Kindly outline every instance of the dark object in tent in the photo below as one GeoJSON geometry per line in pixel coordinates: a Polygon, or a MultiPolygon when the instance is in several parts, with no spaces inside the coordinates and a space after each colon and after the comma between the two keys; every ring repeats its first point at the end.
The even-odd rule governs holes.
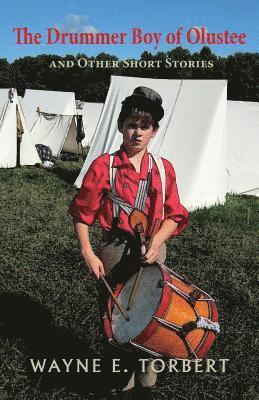
{"type": "Polygon", "coordinates": [[[84,138],[85,138],[85,134],[83,124],[83,120],[82,115],[77,115],[77,134],[76,139],[77,143],[81,143],[84,138]]]}
{"type": "Polygon", "coordinates": [[[39,155],[40,159],[41,157],[42,162],[47,161],[53,161],[52,158],[52,152],[50,148],[51,147],[41,144],[36,144],[35,146],[39,155]]]}

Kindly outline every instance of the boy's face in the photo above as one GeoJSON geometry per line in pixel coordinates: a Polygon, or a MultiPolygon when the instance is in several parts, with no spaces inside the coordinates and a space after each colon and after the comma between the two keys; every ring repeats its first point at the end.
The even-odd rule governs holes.
{"type": "Polygon", "coordinates": [[[127,150],[129,150],[135,154],[147,148],[150,139],[154,137],[158,129],[154,129],[153,126],[148,124],[144,121],[138,120],[140,121],[135,121],[128,117],[123,124],[120,130],[123,135],[123,144],[127,150]]]}

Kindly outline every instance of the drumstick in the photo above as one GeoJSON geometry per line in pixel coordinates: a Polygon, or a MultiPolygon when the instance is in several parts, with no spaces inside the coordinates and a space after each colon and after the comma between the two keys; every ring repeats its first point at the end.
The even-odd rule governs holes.
{"type": "Polygon", "coordinates": [[[135,280],[134,283],[133,287],[131,291],[129,301],[126,310],[129,311],[132,305],[135,298],[136,292],[139,285],[139,282],[142,274],[143,268],[142,266],[141,266],[138,272],[135,280]]]}
{"type": "Polygon", "coordinates": [[[117,306],[119,310],[127,321],[129,321],[129,318],[127,314],[124,310],[121,304],[114,294],[112,290],[104,276],[101,273],[100,275],[104,283],[112,298],[117,306]]]}
{"type": "Polygon", "coordinates": [[[154,226],[151,233],[150,239],[147,245],[147,251],[149,250],[152,244],[154,237],[159,225],[159,220],[160,219],[156,218],[154,226]]]}
{"type": "MultiPolygon", "coordinates": [[[[143,270],[143,266],[141,265],[137,275],[131,291],[129,301],[126,310],[129,311],[131,306],[132,305],[135,298],[136,293],[140,280],[143,270]]],[[[147,246],[146,251],[147,252],[150,248],[152,244],[154,237],[155,234],[159,225],[159,219],[157,218],[153,227],[151,234],[150,239],[147,246]]]]}

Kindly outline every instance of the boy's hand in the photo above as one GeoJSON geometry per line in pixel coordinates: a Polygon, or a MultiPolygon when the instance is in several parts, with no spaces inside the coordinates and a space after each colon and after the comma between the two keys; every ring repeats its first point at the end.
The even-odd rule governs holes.
{"type": "Polygon", "coordinates": [[[154,262],[159,260],[159,247],[157,245],[153,243],[150,248],[147,252],[146,254],[141,257],[141,261],[148,264],[153,264],[154,262]]]}
{"type": "Polygon", "coordinates": [[[103,264],[99,258],[91,251],[82,251],[81,253],[83,258],[86,265],[89,269],[90,273],[92,273],[99,279],[101,274],[104,275],[105,275],[103,264]]]}

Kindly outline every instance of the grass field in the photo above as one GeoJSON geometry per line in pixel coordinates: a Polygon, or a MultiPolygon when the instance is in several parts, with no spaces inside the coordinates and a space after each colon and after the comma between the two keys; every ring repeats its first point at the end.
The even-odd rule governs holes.
{"type": "MultiPolygon", "coordinates": [[[[69,376],[65,374],[48,374],[44,377],[30,372],[28,362],[32,354],[38,356],[46,355],[80,357],[83,348],[98,357],[103,351],[100,336],[96,281],[87,271],[81,260],[77,241],[74,235],[73,228],[67,217],[67,208],[76,191],[72,184],[82,163],[59,161],[57,167],[50,171],[34,167],[23,167],[19,169],[0,169],[1,188],[0,199],[1,221],[0,318],[0,361],[1,365],[0,400],[72,400],[93,399],[91,382],[84,376],[69,376]]],[[[229,358],[225,373],[161,373],[155,394],[157,399],[220,400],[251,400],[256,398],[256,313],[258,309],[258,293],[256,285],[256,225],[258,228],[258,204],[253,197],[228,195],[225,205],[198,210],[190,214],[190,227],[179,237],[172,239],[168,247],[167,265],[185,276],[217,299],[221,332],[209,353],[209,358],[220,359],[229,358]]],[[[97,249],[100,230],[97,224],[92,230],[92,241],[97,249]]],[[[97,385],[102,386],[103,382],[100,378],[97,385]]]]}

